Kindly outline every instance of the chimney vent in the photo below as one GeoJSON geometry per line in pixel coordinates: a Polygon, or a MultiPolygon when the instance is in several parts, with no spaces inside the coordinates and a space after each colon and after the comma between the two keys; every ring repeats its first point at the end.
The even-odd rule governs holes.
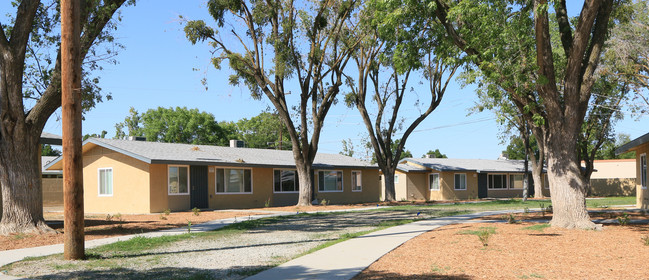
{"type": "Polygon", "coordinates": [[[244,141],[240,140],[230,140],[230,147],[233,148],[244,148],[245,146],[245,145],[244,141]]]}

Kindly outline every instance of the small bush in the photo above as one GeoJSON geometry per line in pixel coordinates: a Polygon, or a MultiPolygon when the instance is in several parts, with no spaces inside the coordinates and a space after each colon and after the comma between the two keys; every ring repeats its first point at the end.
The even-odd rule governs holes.
{"type": "Polygon", "coordinates": [[[265,202],[264,207],[266,208],[270,207],[271,200],[270,196],[265,202]]]}
{"type": "Polygon", "coordinates": [[[163,211],[164,215],[169,216],[171,212],[171,210],[169,209],[167,209],[163,211]]]}
{"type": "Polygon", "coordinates": [[[649,235],[645,236],[641,238],[643,242],[643,243],[645,246],[649,246],[649,235]]]}
{"type": "Polygon", "coordinates": [[[188,224],[187,229],[189,234],[190,232],[191,234],[191,228],[192,224],[191,221],[187,220],[188,224]]]}
{"type": "Polygon", "coordinates": [[[623,213],[622,216],[617,217],[617,219],[620,225],[625,226],[627,225],[630,220],[629,215],[627,213],[623,213]]]}
{"type": "Polygon", "coordinates": [[[508,224],[513,224],[517,223],[517,221],[514,215],[510,213],[511,214],[503,215],[503,220],[507,221],[508,224]]]}
{"type": "Polygon", "coordinates": [[[167,217],[163,214],[161,212],[160,217],[160,219],[163,220],[167,220],[167,217]]]}
{"type": "Polygon", "coordinates": [[[322,199],[320,203],[322,206],[327,206],[328,202],[329,203],[326,199],[322,199]]]}
{"type": "Polygon", "coordinates": [[[496,233],[495,228],[496,227],[481,227],[477,230],[471,230],[461,231],[460,234],[465,234],[474,235],[478,236],[480,242],[482,243],[483,247],[487,247],[491,236],[496,233]]]}
{"type": "Polygon", "coordinates": [[[196,216],[200,216],[200,214],[201,210],[196,207],[195,206],[192,210],[193,214],[196,216]]]}
{"type": "Polygon", "coordinates": [[[113,217],[111,214],[107,214],[106,219],[106,221],[110,221],[108,222],[112,221],[113,217]]]}

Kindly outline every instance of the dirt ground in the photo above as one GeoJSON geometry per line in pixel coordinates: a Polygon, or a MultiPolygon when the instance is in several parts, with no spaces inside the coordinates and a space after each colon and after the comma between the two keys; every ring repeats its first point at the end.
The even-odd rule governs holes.
{"type": "MultiPolygon", "coordinates": [[[[325,211],[368,207],[368,205],[336,205],[301,207],[292,206],[249,209],[239,211],[235,210],[227,211],[202,211],[196,216],[192,211],[184,212],[173,212],[168,215],[163,213],[139,215],[115,214],[106,214],[86,215],[85,222],[85,240],[89,240],[154,231],[188,226],[188,220],[194,225],[213,220],[237,217],[246,217],[251,215],[266,214],[270,211],[287,212],[325,211]]],[[[7,236],[0,236],[0,251],[49,245],[63,243],[63,212],[49,212],[44,214],[46,223],[57,232],[41,235],[29,234],[15,234],[7,236]]]]}
{"type": "MultiPolygon", "coordinates": [[[[644,224],[612,225],[605,225],[602,231],[568,230],[548,227],[538,229],[540,223],[522,222],[511,224],[502,222],[503,217],[490,217],[494,219],[501,219],[500,223],[483,223],[451,225],[420,235],[387,254],[354,278],[358,280],[381,279],[649,279],[649,240],[649,225],[645,223],[649,218],[639,213],[630,213],[629,218],[633,220],[645,220],[644,224]],[[496,231],[488,239],[488,245],[484,247],[475,231],[492,230],[496,231]],[[536,230],[527,227],[536,226],[536,230]]],[[[593,219],[617,219],[622,213],[600,213],[591,215],[593,219]]],[[[525,217],[534,219],[543,217],[539,214],[517,215],[516,220],[525,217]]]]}

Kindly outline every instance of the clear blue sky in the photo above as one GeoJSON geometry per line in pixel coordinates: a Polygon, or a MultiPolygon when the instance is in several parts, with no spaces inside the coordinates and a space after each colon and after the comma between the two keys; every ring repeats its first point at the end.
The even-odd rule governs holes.
{"type": "MultiPolygon", "coordinates": [[[[260,101],[252,100],[246,87],[232,87],[227,82],[227,77],[230,73],[225,64],[222,71],[211,68],[209,48],[205,44],[193,46],[186,40],[179,19],[180,15],[193,19],[209,19],[204,0],[199,1],[143,0],[133,6],[122,8],[122,21],[116,34],[119,40],[126,48],[119,53],[117,65],[107,65],[100,74],[103,91],[112,93],[113,100],[100,103],[86,115],[83,127],[83,134],[99,133],[103,130],[109,131],[107,137],[115,136],[115,123],[123,121],[131,106],[141,112],[151,108],[183,106],[212,113],[219,120],[234,121],[255,116],[272,104],[264,99],[260,101]],[[200,81],[206,75],[210,89],[206,91],[200,81]]],[[[415,157],[419,157],[430,149],[438,149],[452,158],[471,158],[496,159],[504,148],[500,143],[498,126],[491,111],[467,116],[468,109],[474,105],[475,95],[472,88],[461,88],[453,82],[440,106],[428,117],[408,139],[406,147],[415,157]]],[[[358,144],[366,130],[357,111],[346,107],[340,102],[330,110],[323,130],[319,152],[334,153],[341,151],[341,139],[351,139],[358,144]]],[[[635,138],[649,131],[649,117],[645,116],[637,122],[628,115],[625,120],[616,125],[616,132],[629,134],[635,138]]],[[[58,111],[49,121],[44,131],[57,134],[62,134],[58,111]]],[[[418,110],[409,110],[409,117],[415,116],[418,110]]],[[[571,14],[579,11],[572,7],[571,14]]],[[[1,4],[2,11],[7,4],[1,4]]]]}

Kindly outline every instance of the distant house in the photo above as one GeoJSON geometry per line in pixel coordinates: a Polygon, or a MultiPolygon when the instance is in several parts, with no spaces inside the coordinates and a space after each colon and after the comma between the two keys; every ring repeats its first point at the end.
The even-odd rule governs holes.
{"type": "Polygon", "coordinates": [[[636,180],[636,159],[612,159],[610,160],[595,160],[593,163],[594,171],[591,176],[590,181],[590,196],[634,196],[636,193],[635,179],[636,180]]]}
{"type": "Polygon", "coordinates": [[[53,161],[59,157],[53,156],[41,156],[42,177],[43,207],[59,207],[63,206],[63,177],[62,170],[47,170],[45,167],[47,164],[53,161]]]}
{"type": "Polygon", "coordinates": [[[636,199],[637,207],[643,209],[649,209],[649,191],[647,188],[647,179],[648,175],[647,168],[647,155],[649,152],[649,133],[647,133],[616,149],[616,154],[620,154],[631,151],[635,151],[636,157],[636,169],[635,167],[636,175],[636,199]]]}
{"type": "MultiPolygon", "coordinates": [[[[293,154],[289,151],[150,142],[131,140],[116,140],[91,138],[83,142],[84,199],[85,211],[91,213],[153,213],[167,210],[187,210],[195,207],[217,209],[263,207],[267,204],[276,206],[297,204],[298,185],[293,154]]],[[[364,161],[342,155],[318,153],[314,161],[315,197],[337,204],[379,201],[380,195],[379,173],[376,166],[364,161]]],[[[47,165],[48,170],[63,168],[61,158],[47,165]]]]}
{"type": "MultiPolygon", "coordinates": [[[[440,158],[406,158],[400,163],[395,174],[395,188],[397,200],[457,200],[483,198],[497,198],[522,197],[524,172],[523,161],[513,160],[454,159],[440,158]]],[[[529,179],[529,191],[531,196],[534,190],[531,173],[529,179]]],[[[546,186],[544,190],[544,195],[549,196],[549,190],[546,186]]]]}

